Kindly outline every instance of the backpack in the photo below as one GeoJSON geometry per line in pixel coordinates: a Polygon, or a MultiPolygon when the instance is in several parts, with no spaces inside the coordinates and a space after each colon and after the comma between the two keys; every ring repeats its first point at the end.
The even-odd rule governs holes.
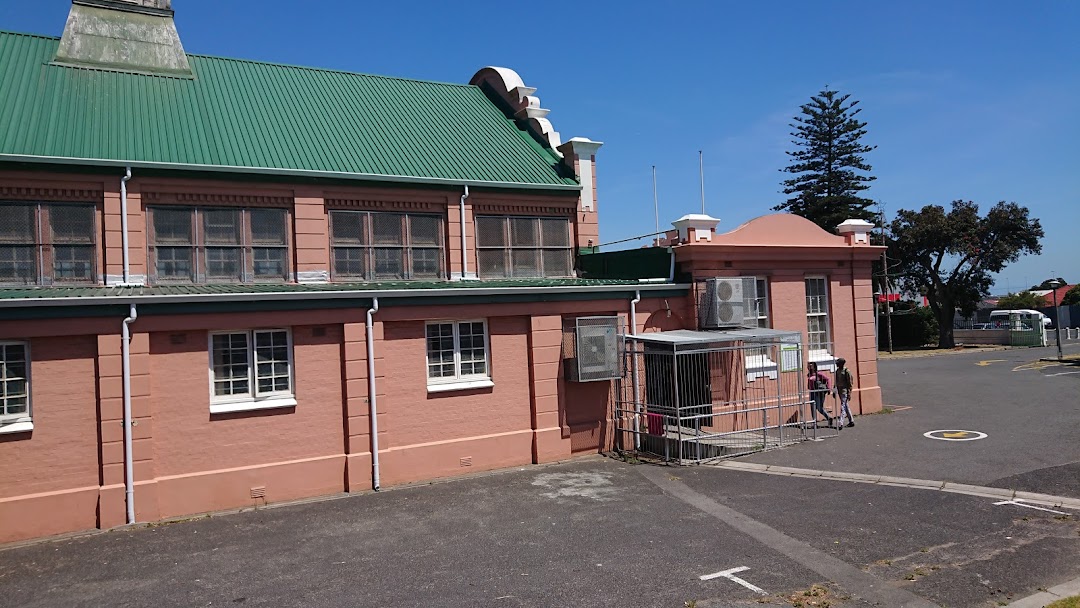
{"type": "Polygon", "coordinates": [[[838,378],[837,384],[837,388],[842,388],[846,390],[850,390],[854,386],[853,378],[849,369],[845,367],[841,372],[842,383],[838,378]]]}

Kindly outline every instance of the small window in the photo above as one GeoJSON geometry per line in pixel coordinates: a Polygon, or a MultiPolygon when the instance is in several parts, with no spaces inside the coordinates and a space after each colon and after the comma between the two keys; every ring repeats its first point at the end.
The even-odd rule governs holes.
{"type": "Polygon", "coordinates": [[[282,282],[288,280],[288,245],[286,229],[286,210],[270,209],[165,207],[150,207],[149,233],[153,275],[155,282],[220,283],[282,282]]]}
{"type": "Polygon", "coordinates": [[[762,328],[766,328],[770,327],[768,300],[768,282],[766,278],[757,277],[755,280],[756,292],[756,297],[753,302],[753,308],[751,311],[752,318],[756,320],[757,327],[762,328]]]}
{"type": "Polygon", "coordinates": [[[444,277],[443,219],[436,215],[356,211],[331,211],[331,232],[334,279],[349,281],[439,279],[444,277]]]}
{"type": "Polygon", "coordinates": [[[570,233],[570,221],[566,218],[510,217],[480,216],[476,218],[477,246],[477,266],[481,278],[512,278],[573,277],[572,251],[570,233]]]}
{"type": "Polygon", "coordinates": [[[476,388],[492,386],[489,364],[486,322],[482,320],[451,322],[434,322],[426,324],[428,391],[476,388]]]}
{"type": "Polygon", "coordinates": [[[21,285],[76,284],[95,283],[97,279],[95,267],[96,247],[96,214],[94,205],[47,203],[0,203],[0,283],[21,285]]]}
{"type": "Polygon", "coordinates": [[[256,330],[212,333],[210,337],[211,371],[211,413],[221,413],[278,407],[287,407],[296,405],[293,392],[291,333],[284,329],[256,330]]]}
{"type": "Polygon", "coordinates": [[[30,403],[29,372],[29,345],[24,342],[0,342],[0,433],[16,432],[32,430],[30,403]]]}

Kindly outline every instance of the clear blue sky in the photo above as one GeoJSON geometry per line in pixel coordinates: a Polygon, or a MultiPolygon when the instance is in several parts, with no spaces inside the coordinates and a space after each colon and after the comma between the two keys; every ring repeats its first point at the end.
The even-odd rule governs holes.
{"type": "MultiPolygon", "coordinates": [[[[867,157],[877,178],[867,195],[886,204],[887,212],[970,198],[985,208],[1000,200],[1017,201],[1041,220],[1046,232],[1043,255],[1024,258],[1001,274],[996,291],[1023,289],[1055,272],[1074,283],[1080,280],[1080,3],[1064,0],[1024,3],[992,1],[964,2],[581,2],[545,5],[532,2],[407,2],[243,0],[174,0],[178,28],[186,51],[440,81],[466,82],[478,68],[491,64],[514,68],[536,92],[562,138],[585,136],[606,142],[598,157],[602,241],[610,241],[653,231],[651,165],[658,166],[661,228],[680,215],[700,209],[696,151],[705,151],[706,211],[720,218],[722,231],[768,211],[784,198],[780,191],[790,120],[801,105],[826,84],[859,98],[869,127],[868,142],[879,147],[867,157]]],[[[0,1],[0,29],[60,35],[70,0],[0,1]]]]}

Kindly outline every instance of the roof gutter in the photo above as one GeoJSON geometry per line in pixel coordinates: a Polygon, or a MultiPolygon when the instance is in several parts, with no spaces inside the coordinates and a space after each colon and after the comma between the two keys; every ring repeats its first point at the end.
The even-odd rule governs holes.
{"type": "Polygon", "coordinates": [[[91,165],[112,167],[186,171],[200,171],[300,177],[355,180],[450,186],[458,188],[464,185],[475,187],[508,188],[576,192],[583,187],[579,184],[552,184],[458,179],[362,173],[338,171],[215,165],[144,161],[10,154],[0,154],[0,161],[70,165],[91,165]]]}
{"type": "Polygon", "coordinates": [[[66,306],[148,304],[214,302],[313,300],[325,300],[365,298],[389,298],[448,296],[487,296],[528,294],[540,292],[553,293],[609,293],[613,295],[641,291],[689,290],[691,286],[687,284],[661,283],[641,284],[535,287],[517,287],[418,289],[307,291],[191,294],[167,294],[80,296],[33,298],[18,298],[0,299],[0,308],[26,307],[29,303],[36,306],[66,306]]]}

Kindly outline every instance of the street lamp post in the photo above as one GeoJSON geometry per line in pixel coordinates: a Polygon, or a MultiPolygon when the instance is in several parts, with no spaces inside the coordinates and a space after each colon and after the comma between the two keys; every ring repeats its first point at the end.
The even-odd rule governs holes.
{"type": "Polygon", "coordinates": [[[1057,290],[1062,284],[1054,278],[1048,282],[1048,284],[1052,290],[1055,313],[1055,317],[1054,321],[1058,359],[1060,362],[1063,358],[1063,355],[1060,334],[1060,321],[1061,317],[1057,297],[1057,290]]]}

